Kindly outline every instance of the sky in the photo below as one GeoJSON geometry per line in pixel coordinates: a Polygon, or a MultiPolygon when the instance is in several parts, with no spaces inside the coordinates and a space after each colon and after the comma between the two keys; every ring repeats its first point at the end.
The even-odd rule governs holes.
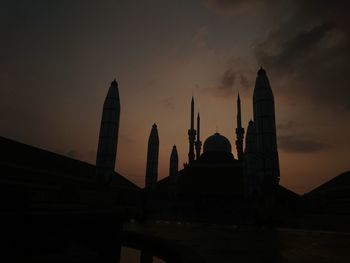
{"type": "Polygon", "coordinates": [[[275,98],[278,144],[282,185],[300,194],[307,192],[339,174],[350,169],[350,22],[348,1],[286,0],[204,0],[90,1],[0,0],[0,135],[9,138],[90,163],[95,164],[99,129],[103,102],[111,82],[115,77],[119,84],[121,110],[116,171],[140,186],[144,185],[148,137],[153,123],[157,123],[160,141],[159,178],[168,177],[171,148],[175,143],[179,153],[180,168],[187,161],[188,147],[187,131],[190,123],[190,102],[192,94],[195,99],[195,110],[200,112],[202,141],[217,131],[230,139],[235,157],[236,97],[239,91],[242,102],[242,119],[245,127],[252,116],[252,98],[257,69],[262,66],[266,69],[275,98]]]}

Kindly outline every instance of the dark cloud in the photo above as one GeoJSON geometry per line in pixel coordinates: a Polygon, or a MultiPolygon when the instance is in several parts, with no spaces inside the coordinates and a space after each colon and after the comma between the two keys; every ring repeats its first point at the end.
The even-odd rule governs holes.
{"type": "Polygon", "coordinates": [[[248,79],[245,75],[241,74],[240,77],[240,82],[241,86],[245,88],[249,88],[250,84],[249,80],[248,79]]]}
{"type": "Polygon", "coordinates": [[[266,41],[261,42],[256,47],[256,54],[259,61],[267,67],[272,68],[277,67],[285,71],[297,70],[301,63],[308,57],[312,56],[316,50],[318,45],[322,39],[333,27],[330,23],[324,23],[324,24],[315,26],[309,30],[302,31],[293,37],[283,41],[278,38],[284,39],[280,33],[272,32],[266,41]],[[278,46],[277,50],[271,50],[274,46],[278,46]],[[269,54],[270,51],[273,54],[269,54]]]}
{"type": "Polygon", "coordinates": [[[223,74],[220,81],[220,86],[218,87],[218,91],[219,91],[221,95],[228,96],[232,95],[233,93],[233,88],[236,81],[236,75],[237,75],[232,68],[228,68],[223,74]]]}
{"type": "Polygon", "coordinates": [[[214,96],[221,97],[225,98],[233,96],[239,91],[244,91],[251,87],[252,83],[250,81],[247,77],[247,69],[242,65],[238,59],[230,59],[228,64],[219,78],[217,86],[211,90],[214,96]]]}
{"type": "Polygon", "coordinates": [[[315,140],[307,138],[303,138],[299,136],[279,136],[278,139],[279,149],[286,152],[293,153],[312,153],[321,151],[327,148],[329,148],[329,145],[323,143],[315,140]]]}
{"type": "Polygon", "coordinates": [[[350,20],[348,14],[350,7],[350,2],[342,0],[327,1],[309,0],[278,1],[272,0],[268,1],[248,0],[206,0],[204,2],[207,8],[220,15],[229,16],[240,14],[246,14],[257,13],[267,21],[273,22],[271,28],[267,33],[267,37],[256,41],[253,46],[253,51],[258,65],[262,65],[267,69],[268,73],[274,76],[274,82],[279,88],[278,92],[291,91],[298,96],[302,96],[311,103],[343,112],[350,112],[350,78],[346,77],[350,74],[350,66],[348,62],[350,58],[350,20]]]}
{"type": "Polygon", "coordinates": [[[266,38],[256,43],[254,49],[257,61],[274,75],[274,82],[280,81],[281,92],[287,89],[289,93],[291,89],[293,93],[306,97],[311,102],[335,109],[346,110],[350,110],[350,80],[348,76],[350,72],[350,66],[348,62],[350,58],[350,25],[348,15],[344,10],[348,10],[349,5],[344,1],[294,1],[295,6],[294,11],[288,20],[280,23],[277,28],[272,29],[266,38]]]}

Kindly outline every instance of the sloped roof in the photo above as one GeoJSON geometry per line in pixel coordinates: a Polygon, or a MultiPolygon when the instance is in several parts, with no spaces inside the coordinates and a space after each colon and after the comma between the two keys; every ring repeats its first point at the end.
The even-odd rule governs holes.
{"type": "Polygon", "coordinates": [[[319,197],[319,196],[331,198],[332,197],[336,198],[343,197],[350,198],[350,171],[346,171],[330,180],[306,194],[304,196],[308,198],[319,197]]]}
{"type": "MultiPolygon", "coordinates": [[[[9,139],[0,136],[0,166],[12,167],[12,169],[17,169],[31,171],[36,171],[46,175],[55,174],[55,176],[64,176],[83,180],[87,182],[94,183],[95,181],[95,166],[91,164],[51,152],[35,147],[9,139]]],[[[118,173],[115,173],[112,183],[113,187],[119,187],[131,191],[139,190],[140,188],[118,173]]],[[[3,173],[1,177],[10,176],[3,173]]]]}

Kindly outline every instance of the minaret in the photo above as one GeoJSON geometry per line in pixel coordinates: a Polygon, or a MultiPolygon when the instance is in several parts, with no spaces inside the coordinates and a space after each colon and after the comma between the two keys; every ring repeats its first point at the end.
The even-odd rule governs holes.
{"type": "Polygon", "coordinates": [[[241,114],[241,103],[239,94],[238,92],[237,103],[237,118],[236,137],[236,147],[238,159],[240,161],[242,161],[243,157],[243,148],[244,132],[244,128],[242,127],[241,114]]]}
{"type": "Polygon", "coordinates": [[[170,157],[169,176],[170,180],[169,191],[170,195],[175,196],[177,191],[177,187],[178,165],[178,155],[176,146],[174,145],[172,149],[171,155],[170,157]]]}
{"type": "Polygon", "coordinates": [[[201,152],[202,141],[201,143],[200,138],[200,115],[198,112],[197,119],[197,138],[195,143],[196,153],[196,160],[198,160],[200,156],[201,152]]]}
{"type": "Polygon", "coordinates": [[[195,159],[194,147],[195,141],[196,131],[194,128],[194,99],[192,95],[191,106],[191,120],[190,127],[192,127],[188,130],[189,142],[189,148],[188,159],[188,163],[191,164],[195,159]]]}
{"type": "Polygon", "coordinates": [[[263,190],[266,193],[270,192],[279,182],[279,161],[277,147],[275,116],[275,111],[274,98],[266,72],[263,68],[260,68],[257,74],[253,98],[253,106],[254,122],[256,134],[256,147],[258,159],[257,160],[257,177],[262,178],[263,190]]]}
{"type": "Polygon", "coordinates": [[[116,158],[118,139],[119,122],[120,114],[120,103],[118,87],[118,84],[115,79],[111,84],[104,102],[99,135],[99,140],[97,152],[96,163],[96,177],[97,181],[103,184],[108,184],[111,182],[114,171],[116,158]]]}
{"type": "Polygon", "coordinates": [[[151,132],[149,138],[148,143],[147,162],[146,173],[145,184],[145,188],[149,191],[151,191],[155,189],[157,181],[158,171],[158,166],[159,144],[159,139],[158,135],[157,126],[156,124],[153,124],[151,132]]]}

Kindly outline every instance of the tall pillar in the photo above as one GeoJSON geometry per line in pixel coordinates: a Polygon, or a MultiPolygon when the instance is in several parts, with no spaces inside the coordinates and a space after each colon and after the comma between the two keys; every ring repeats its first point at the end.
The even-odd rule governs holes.
{"type": "Polygon", "coordinates": [[[158,174],[158,166],[159,144],[159,138],[156,124],[153,124],[151,132],[149,138],[148,143],[147,160],[146,173],[145,184],[145,188],[149,191],[153,191],[156,187],[157,180],[158,174]]]}
{"type": "Polygon", "coordinates": [[[275,107],[273,94],[266,72],[263,68],[260,68],[257,75],[254,91],[253,100],[253,105],[254,123],[256,135],[257,165],[257,176],[262,178],[263,190],[265,193],[269,193],[279,182],[280,173],[279,170],[279,162],[277,146],[276,128],[275,119],[275,107]]]}
{"type": "Polygon", "coordinates": [[[197,119],[197,138],[195,143],[196,153],[196,160],[198,160],[200,156],[201,152],[202,141],[201,143],[200,138],[200,116],[198,112],[197,119]]]}
{"type": "Polygon", "coordinates": [[[195,159],[194,147],[195,143],[196,130],[194,128],[194,100],[192,96],[191,105],[191,118],[190,129],[188,130],[189,142],[189,148],[188,159],[188,163],[191,164],[195,159]]]}
{"type": "Polygon", "coordinates": [[[169,175],[170,181],[169,190],[169,194],[172,196],[176,196],[177,190],[178,172],[178,155],[176,146],[174,145],[172,149],[171,155],[170,158],[169,175]]]}
{"type": "Polygon", "coordinates": [[[238,93],[237,102],[237,118],[236,137],[236,147],[238,159],[240,161],[242,161],[243,157],[243,148],[244,132],[244,128],[242,127],[241,114],[241,103],[239,94],[238,93]]]}
{"type": "Polygon", "coordinates": [[[104,102],[99,135],[99,139],[97,152],[96,163],[96,177],[97,181],[103,184],[108,184],[111,182],[113,173],[114,173],[117,150],[118,138],[119,123],[120,115],[120,101],[119,97],[118,84],[115,79],[111,84],[104,102]]]}

